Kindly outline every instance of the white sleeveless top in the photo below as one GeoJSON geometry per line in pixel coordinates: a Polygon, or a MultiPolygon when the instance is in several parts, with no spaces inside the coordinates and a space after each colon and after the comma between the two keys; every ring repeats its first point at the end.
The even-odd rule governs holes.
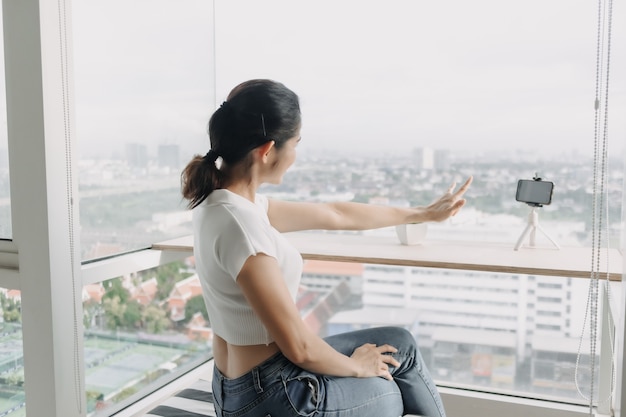
{"type": "Polygon", "coordinates": [[[237,194],[225,189],[219,189],[212,192],[208,198],[193,210],[194,252],[197,272],[202,286],[211,328],[219,336],[231,344],[240,345],[268,344],[273,341],[267,330],[248,304],[236,280],[246,260],[251,256],[262,253],[276,259],[282,272],[283,278],[294,301],[296,296],[302,272],[303,261],[300,254],[270,223],[267,215],[268,201],[266,197],[258,194],[254,203],[237,194]]]}

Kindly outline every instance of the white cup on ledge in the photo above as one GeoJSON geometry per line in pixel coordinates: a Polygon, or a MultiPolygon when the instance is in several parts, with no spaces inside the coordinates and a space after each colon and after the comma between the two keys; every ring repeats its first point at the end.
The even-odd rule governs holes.
{"type": "Polygon", "coordinates": [[[397,236],[401,244],[406,245],[417,245],[423,243],[426,237],[427,233],[427,223],[410,223],[408,224],[402,224],[395,227],[397,236]]]}

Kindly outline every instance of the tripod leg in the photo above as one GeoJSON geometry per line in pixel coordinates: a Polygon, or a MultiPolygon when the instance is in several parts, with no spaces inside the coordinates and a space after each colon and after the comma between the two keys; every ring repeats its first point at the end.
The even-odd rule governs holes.
{"type": "Polygon", "coordinates": [[[514,248],[514,250],[519,250],[524,240],[528,234],[534,226],[532,224],[528,224],[527,226],[519,238],[514,248]]]}
{"type": "Polygon", "coordinates": [[[560,247],[545,231],[540,225],[535,226],[540,230],[549,241],[558,249],[560,249],[560,247]]]}

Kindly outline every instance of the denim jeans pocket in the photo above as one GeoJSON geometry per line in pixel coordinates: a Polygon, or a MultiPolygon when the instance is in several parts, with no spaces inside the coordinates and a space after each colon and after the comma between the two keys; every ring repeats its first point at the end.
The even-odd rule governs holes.
{"type": "Polygon", "coordinates": [[[308,374],[302,374],[295,377],[289,378],[283,378],[283,383],[286,395],[294,411],[300,416],[312,416],[318,409],[320,401],[320,387],[318,379],[314,375],[308,374]]]}

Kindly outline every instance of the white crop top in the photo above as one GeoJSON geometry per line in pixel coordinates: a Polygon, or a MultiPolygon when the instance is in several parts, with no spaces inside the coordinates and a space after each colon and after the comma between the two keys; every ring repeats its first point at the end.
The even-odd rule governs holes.
{"type": "Polygon", "coordinates": [[[254,203],[237,194],[225,189],[219,189],[212,192],[208,198],[193,211],[194,253],[197,271],[200,279],[211,327],[214,332],[229,343],[236,345],[270,344],[273,340],[267,330],[247,302],[236,280],[246,260],[251,256],[261,253],[273,257],[278,261],[282,274],[291,296],[295,300],[301,276],[303,262],[300,254],[270,223],[267,215],[268,199],[259,194],[254,203]]]}

